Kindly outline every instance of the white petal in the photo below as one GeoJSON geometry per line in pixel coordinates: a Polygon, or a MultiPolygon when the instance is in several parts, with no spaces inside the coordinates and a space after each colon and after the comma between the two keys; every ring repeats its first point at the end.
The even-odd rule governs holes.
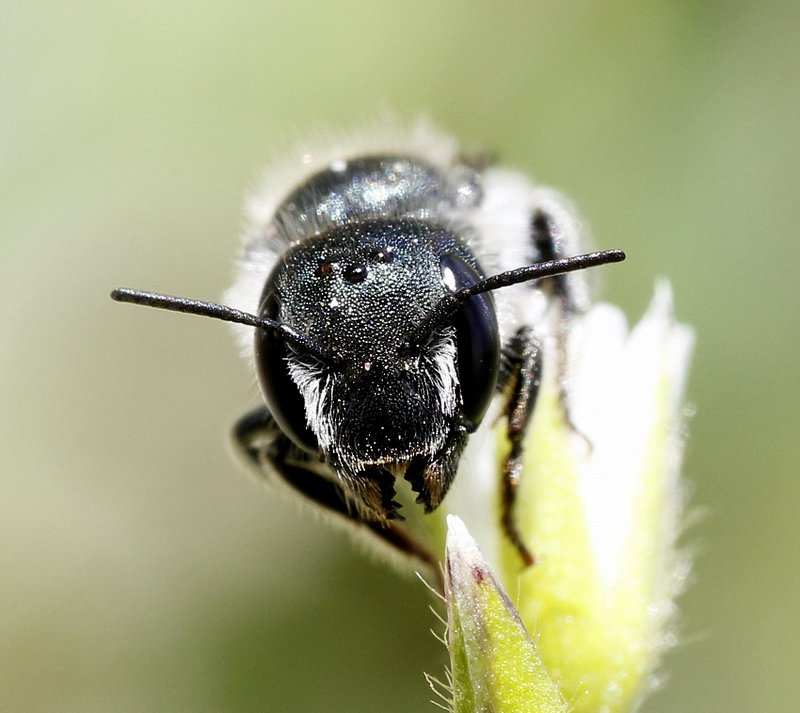
{"type": "MultiPolygon", "coordinates": [[[[580,484],[596,565],[603,582],[611,588],[625,562],[623,551],[632,538],[637,497],[644,486],[642,480],[654,434],[660,427],[677,431],[680,420],[679,412],[693,337],[691,329],[673,322],[670,287],[665,281],[658,284],[650,309],[626,339],[625,319],[621,311],[608,305],[599,305],[591,309],[571,335],[570,352],[575,358],[569,392],[570,413],[577,428],[589,441],[589,446],[579,438],[574,439],[576,451],[584,451],[578,458],[580,484]],[[660,424],[666,416],[668,423],[660,424]]],[[[664,495],[666,511],[673,512],[677,506],[677,468],[673,468],[664,495]]],[[[677,433],[672,448],[681,449],[677,433]]],[[[662,455],[667,459],[671,457],[669,452],[662,455]]],[[[674,533],[665,539],[674,539],[674,533]]]]}

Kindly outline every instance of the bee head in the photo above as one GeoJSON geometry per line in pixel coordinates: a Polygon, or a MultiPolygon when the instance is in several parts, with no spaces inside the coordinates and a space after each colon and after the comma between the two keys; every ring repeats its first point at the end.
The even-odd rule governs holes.
{"type": "Polygon", "coordinates": [[[205,316],[255,327],[255,352],[260,385],[271,414],[281,430],[301,448],[324,455],[334,467],[354,471],[371,464],[400,464],[409,457],[431,455],[449,438],[475,429],[485,412],[497,380],[500,344],[491,290],[626,259],[622,250],[610,250],[537,263],[484,278],[466,244],[443,227],[420,220],[383,219],[339,226],[290,247],[265,284],[258,316],[212,302],[125,288],[112,290],[113,300],[205,316]]]}
{"type": "Polygon", "coordinates": [[[271,413],[286,434],[309,451],[321,450],[330,461],[357,470],[367,464],[402,463],[417,455],[433,455],[443,446],[454,426],[478,425],[497,381],[500,346],[493,301],[488,293],[478,296],[422,334],[417,334],[421,325],[445,296],[480,279],[474,259],[450,231],[424,222],[397,219],[339,226],[288,251],[266,283],[258,316],[290,326],[333,355],[326,363],[286,342],[271,329],[256,329],[256,360],[261,388],[271,413]]]}

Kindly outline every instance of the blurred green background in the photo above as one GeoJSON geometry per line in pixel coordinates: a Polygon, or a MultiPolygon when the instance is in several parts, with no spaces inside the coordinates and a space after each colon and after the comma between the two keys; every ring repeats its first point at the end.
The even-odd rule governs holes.
{"type": "Polygon", "coordinates": [[[214,299],[231,279],[242,197],[270,156],[310,131],[351,125],[387,106],[408,117],[424,112],[472,147],[488,147],[506,162],[569,194],[601,245],[626,248],[628,264],[607,273],[605,295],[639,318],[658,275],[672,279],[678,317],[696,326],[698,342],[688,395],[695,408],[685,470],[705,519],[686,538],[698,552],[693,585],[682,600],[682,644],[666,658],[667,684],[644,704],[645,713],[797,711],[800,681],[798,368],[800,294],[795,273],[800,257],[797,217],[800,182],[800,4],[754,2],[302,2],[154,3],[5,0],[0,33],[0,378],[2,382],[0,531],[0,710],[9,712],[434,711],[421,671],[441,673],[446,653],[427,631],[435,623],[422,585],[369,562],[342,537],[260,488],[231,462],[225,446],[226,429],[254,399],[252,380],[223,325],[112,304],[108,289],[125,285],[214,299]]]}

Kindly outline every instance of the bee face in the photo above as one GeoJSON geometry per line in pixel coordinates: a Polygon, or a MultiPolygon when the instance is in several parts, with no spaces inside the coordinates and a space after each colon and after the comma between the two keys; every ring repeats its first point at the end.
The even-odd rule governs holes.
{"type": "Polygon", "coordinates": [[[267,281],[259,314],[291,326],[322,344],[336,357],[334,365],[324,365],[287,350],[285,343],[268,330],[256,331],[256,365],[268,409],[295,442],[308,450],[319,449],[325,459],[354,472],[371,465],[405,466],[413,457],[435,457],[455,430],[483,411],[496,385],[499,344],[492,297],[485,295],[463,309],[419,343],[413,342],[415,328],[444,296],[456,289],[459,278],[478,279],[477,262],[460,236],[436,223],[398,218],[369,220],[352,225],[336,226],[288,250],[267,281]],[[463,352],[476,352],[475,340],[482,340],[476,365],[463,352]]]}

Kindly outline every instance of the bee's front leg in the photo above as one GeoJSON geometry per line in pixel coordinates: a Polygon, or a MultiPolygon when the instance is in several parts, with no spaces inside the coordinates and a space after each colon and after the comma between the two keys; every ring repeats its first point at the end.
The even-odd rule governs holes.
{"type": "Polygon", "coordinates": [[[505,412],[507,420],[507,436],[511,445],[510,451],[504,460],[502,478],[501,524],[506,535],[517,550],[526,567],[534,564],[534,557],[523,540],[515,521],[515,508],[517,492],[522,473],[523,459],[523,443],[534,408],[540,383],[542,364],[542,355],[541,344],[530,327],[522,327],[515,335],[505,354],[506,364],[509,371],[509,394],[505,412]]]}
{"type": "Polygon", "coordinates": [[[378,538],[379,542],[387,546],[391,553],[402,555],[424,565],[436,578],[440,576],[439,561],[430,549],[404,526],[395,520],[384,518],[380,521],[368,519],[352,506],[353,497],[349,497],[333,470],[318,458],[301,450],[281,431],[265,406],[260,407],[241,418],[233,429],[233,441],[246,462],[263,478],[275,475],[294,492],[343,523],[353,532],[367,533],[378,538]]]}
{"type": "MultiPolygon", "coordinates": [[[[523,444],[536,401],[542,373],[542,343],[530,327],[523,327],[518,330],[504,354],[504,364],[509,397],[506,405],[507,433],[511,446],[503,465],[502,484],[502,507],[501,524],[506,535],[517,550],[526,567],[534,564],[534,557],[521,536],[515,520],[515,506],[523,462],[523,444]]],[[[571,290],[568,275],[562,274],[543,279],[536,286],[550,296],[557,312],[555,316],[558,326],[555,336],[553,359],[559,386],[559,398],[567,425],[591,446],[588,440],[573,423],[570,416],[565,382],[567,367],[567,341],[571,318],[582,311],[579,300],[571,290]]],[[[554,220],[545,210],[535,209],[531,219],[531,237],[537,261],[546,261],[565,257],[563,236],[560,236],[554,220]]]]}

